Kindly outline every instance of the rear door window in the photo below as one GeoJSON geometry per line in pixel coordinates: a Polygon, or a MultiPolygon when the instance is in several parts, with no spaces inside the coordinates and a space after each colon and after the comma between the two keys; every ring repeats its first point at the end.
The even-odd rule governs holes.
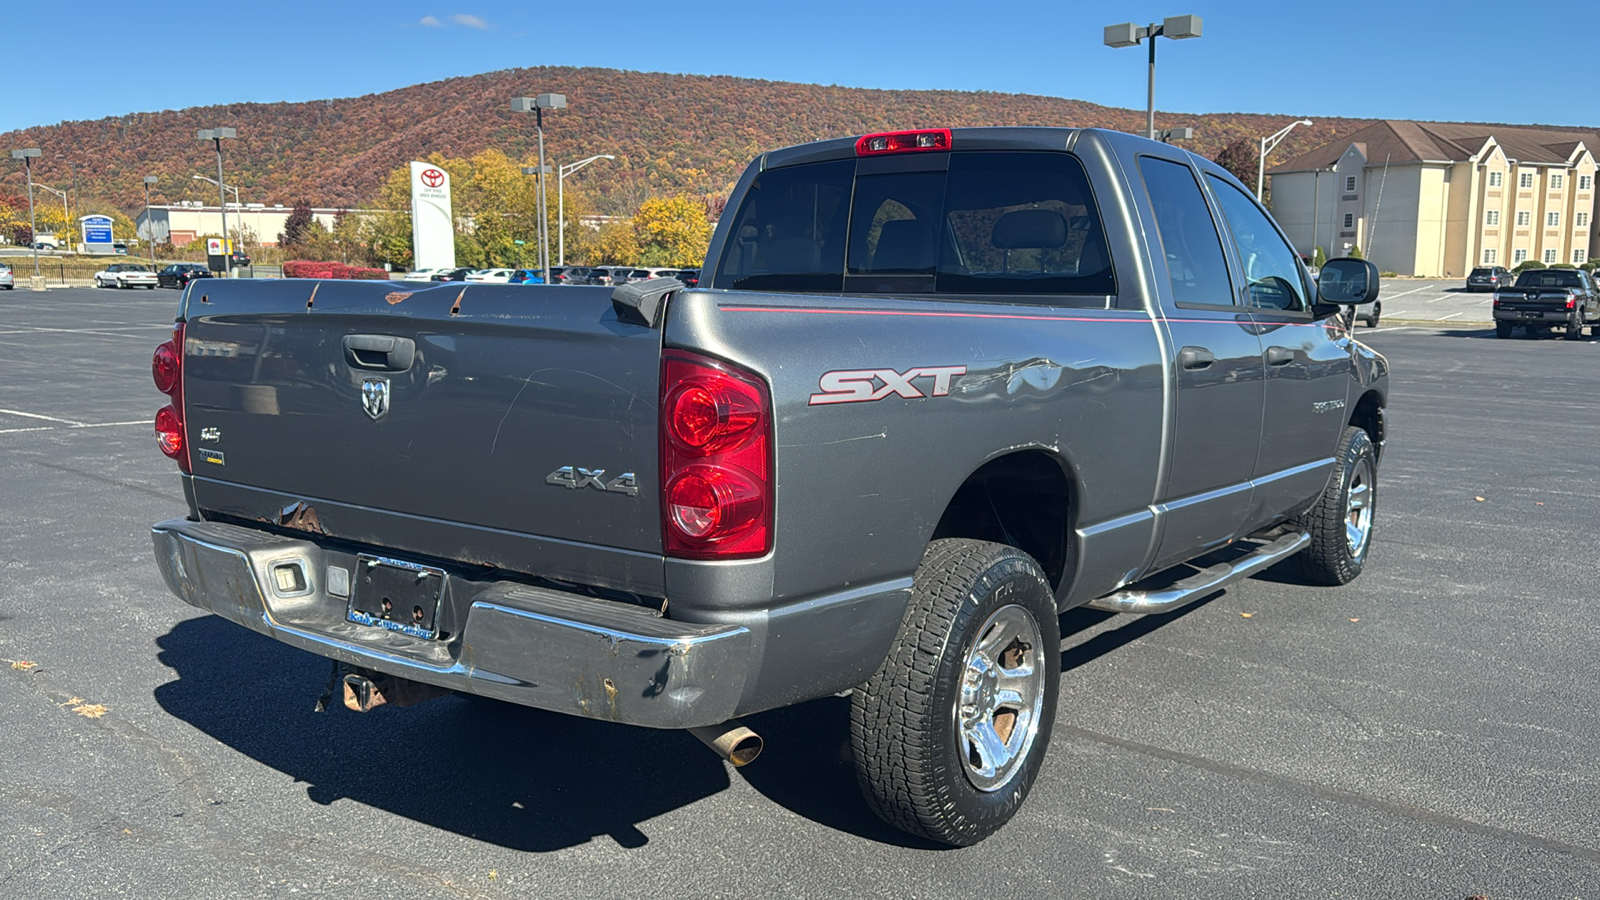
{"type": "Polygon", "coordinates": [[[761,174],[743,202],[718,269],[718,288],[806,292],[899,293],[1026,296],[1115,294],[1115,281],[1100,219],[1081,163],[1069,154],[1046,152],[955,152],[946,171],[928,171],[926,166],[886,172],[879,157],[875,173],[856,177],[854,160],[795,166],[761,174]]]}
{"type": "Polygon", "coordinates": [[[1166,262],[1174,301],[1180,305],[1232,306],[1234,302],[1232,285],[1220,237],[1209,207],[1191,169],[1182,163],[1145,156],[1139,158],[1139,167],[1155,217],[1163,255],[1166,262]]]}

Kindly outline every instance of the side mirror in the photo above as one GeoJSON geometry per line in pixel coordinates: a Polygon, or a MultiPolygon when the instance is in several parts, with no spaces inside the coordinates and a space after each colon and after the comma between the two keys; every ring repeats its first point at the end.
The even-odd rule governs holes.
{"type": "Polygon", "coordinates": [[[1357,305],[1371,303],[1378,299],[1380,286],[1379,272],[1374,264],[1365,260],[1349,258],[1340,258],[1327,261],[1319,272],[1317,290],[1319,303],[1342,305],[1357,305]]]}

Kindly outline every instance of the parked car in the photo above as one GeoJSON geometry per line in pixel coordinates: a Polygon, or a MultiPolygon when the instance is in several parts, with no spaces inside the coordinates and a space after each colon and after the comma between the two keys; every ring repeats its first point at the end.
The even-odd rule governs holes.
{"type": "MultiPolygon", "coordinates": [[[[175,399],[155,415],[158,445],[180,468],[183,500],[152,529],[154,562],[180,601],[336,663],[346,706],[361,712],[459,691],[608,723],[690,731],[736,766],[752,761],[761,738],[736,718],[848,691],[850,754],[868,806],[891,825],[944,844],[973,845],[1001,828],[1021,807],[1046,762],[1063,677],[1058,615],[1080,606],[1131,614],[1169,613],[1281,561],[1305,582],[1339,586],[1361,576],[1373,545],[1390,376],[1386,359],[1330,323],[1343,307],[1373,302],[1381,286],[1372,262],[1330,259],[1314,286],[1253,192],[1219,166],[1185,149],[1107,130],[1032,127],[935,130],[842,138],[764,153],[741,175],[707,251],[708,292],[663,279],[601,291],[548,287],[549,303],[494,307],[493,319],[457,318],[446,303],[387,305],[385,284],[324,282],[315,312],[294,282],[221,283],[203,308],[193,291],[151,366],[158,388],[175,399]],[[271,322],[272,359],[207,351],[264,334],[271,322]],[[253,392],[276,398],[282,418],[239,402],[253,392]]],[[[214,701],[318,679],[304,655],[234,654],[223,639],[192,649],[226,668],[214,701]]],[[[447,806],[483,793],[462,778],[432,783],[396,745],[374,767],[447,806]]],[[[402,723],[391,717],[360,730],[450,744],[449,717],[402,723]]],[[[1151,684],[1122,678],[1129,716],[1160,717],[1151,684]]],[[[1267,630],[1261,656],[1292,656],[1317,635],[1267,630]]],[[[571,816],[592,799],[574,790],[540,812],[571,816]]],[[[1066,758],[1047,778],[1054,793],[1082,767],[1066,758]]],[[[1272,578],[1251,591],[1292,603],[1272,578]]]]}
{"type": "Polygon", "coordinates": [[[115,253],[121,255],[128,255],[128,245],[124,242],[113,242],[112,246],[115,253]]]}
{"type": "Polygon", "coordinates": [[[466,276],[465,281],[472,283],[492,283],[503,284],[508,283],[515,269],[506,268],[491,268],[478,270],[466,276]]]}
{"type": "Polygon", "coordinates": [[[145,265],[127,263],[115,263],[108,266],[93,276],[95,288],[112,287],[121,288],[142,287],[153,290],[158,284],[158,276],[145,265]]]}
{"type": "Polygon", "coordinates": [[[193,280],[214,277],[206,265],[197,263],[174,263],[160,270],[157,274],[158,285],[162,287],[175,288],[183,288],[193,280]]]}
{"type": "Polygon", "coordinates": [[[508,283],[515,284],[543,284],[544,282],[542,275],[538,270],[522,269],[518,269],[513,271],[508,283]]]}
{"type": "Polygon", "coordinates": [[[457,268],[438,271],[429,280],[436,282],[464,282],[469,275],[473,274],[476,270],[469,268],[457,268]]]}
{"type": "Polygon", "coordinates": [[[0,289],[10,290],[14,290],[14,275],[12,269],[6,264],[0,263],[0,289]]]}
{"type": "Polygon", "coordinates": [[[1600,292],[1590,273],[1579,269],[1548,268],[1526,270],[1519,274],[1514,285],[1496,291],[1493,301],[1493,317],[1495,321],[1497,337],[1508,338],[1515,327],[1522,326],[1531,336],[1562,326],[1566,339],[1575,340],[1582,338],[1584,328],[1600,324],[1600,292]]]}
{"type": "Polygon", "coordinates": [[[587,284],[590,271],[590,267],[580,266],[569,266],[551,270],[557,284],[571,284],[578,285],[587,284]]]}
{"type": "Polygon", "coordinates": [[[431,281],[434,275],[449,270],[441,268],[434,267],[416,269],[408,272],[403,275],[400,280],[415,281],[431,281]]]}
{"type": "Polygon", "coordinates": [[[1499,266],[1475,267],[1470,273],[1466,280],[1466,290],[1470,292],[1495,291],[1511,286],[1516,277],[1508,269],[1499,266]]]}
{"type": "Polygon", "coordinates": [[[679,271],[676,277],[687,286],[692,288],[698,286],[700,275],[699,269],[685,269],[679,271]]]}
{"type": "Polygon", "coordinates": [[[592,285],[609,286],[616,286],[627,282],[628,274],[632,271],[631,267],[609,267],[596,267],[591,269],[587,278],[587,283],[592,285]]]}

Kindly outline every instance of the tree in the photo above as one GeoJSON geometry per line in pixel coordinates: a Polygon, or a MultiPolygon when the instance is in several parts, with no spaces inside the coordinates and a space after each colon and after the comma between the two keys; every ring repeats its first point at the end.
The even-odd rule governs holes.
{"type": "Polygon", "coordinates": [[[633,225],[641,248],[640,261],[643,265],[684,267],[701,265],[704,261],[712,231],[704,202],[681,196],[653,198],[644,202],[633,218],[633,225]]]}
{"type": "Polygon", "coordinates": [[[1313,266],[1319,269],[1325,265],[1327,260],[1326,254],[1323,248],[1319,245],[1314,248],[1312,263],[1313,266]]]}
{"type": "Polygon", "coordinates": [[[1215,162],[1237,178],[1242,183],[1248,186],[1254,185],[1259,169],[1259,147],[1254,141],[1247,139],[1239,139],[1228,144],[1214,157],[1215,162]]]}
{"type": "Polygon", "coordinates": [[[303,199],[294,206],[290,214],[285,221],[283,231],[278,238],[279,247],[287,248],[298,248],[306,242],[309,226],[315,221],[311,208],[303,199]]]}
{"type": "Polygon", "coordinates": [[[589,240],[584,258],[592,264],[630,264],[639,260],[641,249],[632,221],[626,222],[614,222],[603,225],[589,240]]]}
{"type": "Polygon", "coordinates": [[[1349,258],[1356,259],[1364,259],[1361,249],[1358,245],[1352,245],[1346,256],[1349,258]]]}

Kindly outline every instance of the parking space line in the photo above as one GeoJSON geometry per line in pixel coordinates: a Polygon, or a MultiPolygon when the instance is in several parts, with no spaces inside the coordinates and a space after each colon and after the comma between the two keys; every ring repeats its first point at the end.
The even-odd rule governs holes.
{"type": "Polygon", "coordinates": [[[87,423],[42,414],[32,413],[10,409],[0,408],[0,414],[11,415],[60,423],[77,427],[82,427],[87,423]]]}
{"type": "Polygon", "coordinates": [[[138,420],[136,421],[101,423],[86,423],[66,425],[50,425],[8,429],[0,429],[0,435],[6,434],[66,430],[92,429],[96,428],[137,426],[153,427],[152,420],[138,420]]]}
{"type": "Polygon", "coordinates": [[[1465,314],[1461,312],[1456,312],[1439,318],[1439,319],[1435,321],[1444,321],[1465,314]]]}
{"type": "Polygon", "coordinates": [[[1414,293],[1429,289],[1432,286],[1423,286],[1399,294],[1395,294],[1384,297],[1381,299],[1390,300],[1395,299],[1414,293]]]}
{"type": "Polygon", "coordinates": [[[0,434],[7,434],[29,432],[49,431],[56,430],[55,426],[43,426],[41,427],[36,427],[12,429],[6,429],[0,430],[0,434]]]}

